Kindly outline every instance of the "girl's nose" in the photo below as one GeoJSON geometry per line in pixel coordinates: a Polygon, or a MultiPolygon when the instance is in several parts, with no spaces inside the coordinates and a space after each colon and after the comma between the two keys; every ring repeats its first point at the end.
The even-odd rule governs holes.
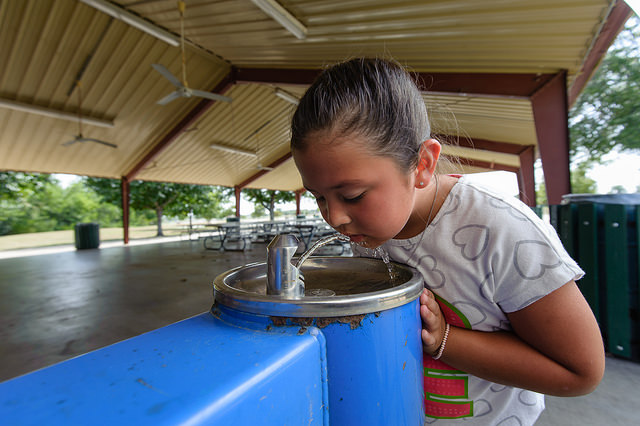
{"type": "Polygon", "coordinates": [[[337,202],[333,202],[330,206],[328,202],[325,207],[326,209],[326,219],[329,225],[335,229],[337,229],[343,225],[350,224],[351,220],[347,210],[337,202]]]}

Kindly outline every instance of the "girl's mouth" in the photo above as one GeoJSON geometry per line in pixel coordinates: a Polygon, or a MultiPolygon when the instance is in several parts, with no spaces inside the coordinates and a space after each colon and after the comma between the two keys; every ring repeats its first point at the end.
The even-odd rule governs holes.
{"type": "Polygon", "coordinates": [[[348,236],[352,242],[356,243],[360,243],[365,240],[365,236],[361,234],[349,234],[348,236]]]}

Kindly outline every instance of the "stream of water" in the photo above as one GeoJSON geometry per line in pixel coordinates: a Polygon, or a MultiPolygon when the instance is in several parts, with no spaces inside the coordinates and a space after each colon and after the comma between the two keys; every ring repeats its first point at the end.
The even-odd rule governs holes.
{"type": "MultiPolygon", "coordinates": [[[[334,241],[338,240],[346,242],[350,241],[349,237],[342,234],[336,233],[320,239],[309,248],[298,260],[295,266],[299,272],[302,265],[317,249],[334,241]]],[[[380,258],[385,264],[389,273],[390,283],[395,284],[399,277],[399,276],[390,260],[388,253],[381,247],[378,247],[374,249],[370,249],[362,246],[365,250],[366,254],[376,258],[380,258]]],[[[304,280],[300,272],[300,277],[304,280]]]]}
{"type": "Polygon", "coordinates": [[[299,269],[302,265],[315,251],[321,247],[330,243],[336,240],[340,240],[346,242],[350,240],[347,236],[337,233],[338,234],[333,234],[326,237],[320,239],[309,248],[299,259],[295,266],[299,269]]]}

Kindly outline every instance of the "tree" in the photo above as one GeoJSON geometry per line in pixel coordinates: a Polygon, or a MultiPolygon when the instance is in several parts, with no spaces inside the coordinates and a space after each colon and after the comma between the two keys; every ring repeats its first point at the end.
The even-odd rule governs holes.
{"type": "Polygon", "coordinates": [[[628,152],[640,150],[640,87],[640,37],[639,20],[632,17],[622,31],[570,111],[570,136],[571,142],[570,155],[572,159],[587,158],[594,161],[600,161],[601,157],[615,149],[628,152]]]}
{"type": "MultiPolygon", "coordinates": [[[[187,217],[190,212],[197,216],[204,216],[214,217],[221,212],[222,208],[223,195],[219,189],[209,186],[143,181],[138,180],[130,182],[130,207],[136,210],[152,209],[156,215],[157,235],[162,237],[162,218],[165,213],[169,216],[182,219],[187,217]]],[[[111,179],[93,178],[85,178],[85,184],[101,196],[105,201],[116,204],[121,205],[121,188],[120,181],[111,179]]]]}
{"type": "MultiPolygon", "coordinates": [[[[587,173],[590,168],[592,163],[589,160],[578,163],[572,167],[571,174],[571,180],[572,192],[581,194],[592,193],[596,193],[597,187],[597,183],[592,179],[587,176],[587,173]]],[[[542,205],[547,204],[546,190],[544,183],[541,183],[536,190],[536,199],[538,205],[542,205]]]]}
{"type": "Polygon", "coordinates": [[[612,187],[610,191],[611,194],[623,194],[627,193],[626,189],[624,186],[620,185],[616,185],[612,187]]]}
{"type": "Polygon", "coordinates": [[[251,215],[251,217],[255,218],[259,218],[263,216],[264,216],[266,209],[261,205],[258,204],[254,206],[254,210],[251,215]]]}
{"type": "Polygon", "coordinates": [[[38,191],[47,184],[57,184],[57,181],[48,174],[33,174],[18,172],[0,172],[0,200],[15,200],[27,198],[31,194],[38,191]]]}
{"type": "Polygon", "coordinates": [[[49,175],[43,175],[7,172],[0,174],[2,182],[2,194],[0,198],[0,235],[70,229],[78,222],[97,222],[107,226],[112,226],[117,224],[121,216],[117,208],[101,201],[98,196],[79,182],[63,188],[57,180],[49,175]]]}
{"type": "Polygon", "coordinates": [[[260,189],[244,189],[244,193],[248,200],[261,207],[269,211],[270,220],[273,221],[275,217],[275,204],[281,203],[295,201],[295,193],[288,191],[268,190],[260,189]]]}
{"type": "Polygon", "coordinates": [[[597,183],[592,179],[587,176],[587,172],[591,167],[591,161],[583,161],[572,167],[571,174],[571,182],[572,192],[575,193],[585,194],[588,193],[596,193],[597,189],[597,183]]]}
{"type": "Polygon", "coordinates": [[[216,187],[206,195],[206,202],[202,203],[200,199],[197,201],[203,205],[193,205],[192,207],[194,215],[206,219],[208,223],[214,218],[229,216],[233,213],[233,209],[223,206],[228,200],[228,195],[222,188],[216,187]]]}

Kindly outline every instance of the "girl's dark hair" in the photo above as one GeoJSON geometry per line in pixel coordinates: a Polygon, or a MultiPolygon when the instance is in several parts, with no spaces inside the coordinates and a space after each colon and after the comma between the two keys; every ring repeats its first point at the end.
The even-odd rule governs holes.
{"type": "Polygon", "coordinates": [[[327,133],[334,137],[356,135],[366,138],[369,142],[373,154],[390,157],[394,159],[399,167],[407,172],[413,170],[417,165],[418,153],[421,143],[430,137],[430,127],[424,101],[413,79],[403,67],[397,63],[386,59],[358,58],[334,65],[323,71],[302,97],[292,119],[291,150],[305,150],[309,136],[314,133],[327,133]]]}

